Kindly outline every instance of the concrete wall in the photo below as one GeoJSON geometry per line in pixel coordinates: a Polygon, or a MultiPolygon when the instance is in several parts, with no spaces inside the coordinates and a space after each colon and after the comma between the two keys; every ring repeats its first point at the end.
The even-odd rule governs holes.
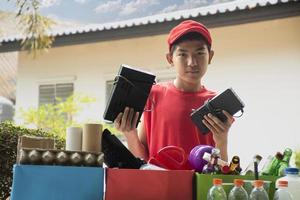
{"type": "MultiPolygon", "coordinates": [[[[214,60],[210,66],[204,81],[205,86],[220,92],[232,86],[246,104],[244,116],[236,120],[231,130],[229,148],[230,157],[234,155],[240,155],[244,164],[250,160],[254,154],[258,153],[265,157],[270,154],[274,155],[276,151],[283,151],[285,147],[300,148],[300,136],[298,132],[298,127],[300,112],[299,100],[300,96],[300,17],[293,17],[284,19],[253,23],[211,29],[215,54],[214,60]]],[[[105,81],[113,79],[118,70],[119,65],[123,63],[155,72],[159,78],[173,77],[174,73],[165,60],[165,53],[167,52],[166,35],[118,40],[81,45],[76,45],[56,48],[52,48],[49,53],[41,55],[36,60],[21,52],[18,71],[17,100],[17,109],[21,107],[38,106],[38,87],[40,83],[74,82],[75,92],[80,92],[96,97],[97,102],[87,107],[83,115],[79,118],[83,121],[90,119],[95,120],[101,120],[105,106],[105,81]]]]}

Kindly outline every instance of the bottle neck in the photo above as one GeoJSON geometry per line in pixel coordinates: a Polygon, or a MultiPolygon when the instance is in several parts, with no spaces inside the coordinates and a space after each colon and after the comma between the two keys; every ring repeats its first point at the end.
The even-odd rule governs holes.
{"type": "Polygon", "coordinates": [[[264,190],[264,187],[262,186],[255,186],[256,189],[260,190],[264,190]]]}
{"type": "Polygon", "coordinates": [[[214,184],[214,186],[218,187],[222,187],[222,184],[214,184]]]}
{"type": "Polygon", "coordinates": [[[293,177],[299,177],[299,174],[290,173],[286,173],[286,176],[293,177]]]}
{"type": "Polygon", "coordinates": [[[283,190],[284,188],[284,190],[287,189],[287,186],[278,186],[278,190],[279,189],[283,190]]]}
{"type": "Polygon", "coordinates": [[[282,161],[286,162],[290,162],[289,161],[291,157],[291,155],[285,155],[282,160],[282,161]]]}

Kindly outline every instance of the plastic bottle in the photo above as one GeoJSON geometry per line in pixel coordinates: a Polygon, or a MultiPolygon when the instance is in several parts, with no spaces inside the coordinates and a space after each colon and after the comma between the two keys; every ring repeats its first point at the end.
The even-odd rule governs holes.
{"type": "Polygon", "coordinates": [[[225,192],[222,186],[222,179],[214,178],[213,181],[213,185],[210,189],[207,195],[207,200],[227,200],[227,197],[225,192]]]}
{"type": "Polygon", "coordinates": [[[278,186],[276,191],[274,195],[274,200],[293,200],[292,196],[291,195],[287,189],[288,185],[288,181],[283,180],[279,180],[281,181],[278,181],[278,186]]]}
{"type": "Polygon", "coordinates": [[[231,190],[228,197],[228,200],[248,200],[248,195],[246,191],[243,187],[244,181],[241,179],[235,179],[234,182],[234,186],[231,190]]]}
{"type": "Polygon", "coordinates": [[[276,187],[278,187],[279,183],[279,181],[283,180],[288,181],[288,185],[287,189],[290,193],[292,196],[294,200],[300,200],[300,182],[299,169],[297,168],[286,168],[285,171],[285,176],[278,179],[277,179],[276,183],[276,187]]]}
{"type": "Polygon", "coordinates": [[[251,192],[250,195],[250,196],[249,200],[269,200],[268,194],[267,193],[263,186],[264,182],[261,180],[255,180],[254,183],[254,187],[251,192]]]}
{"type": "Polygon", "coordinates": [[[248,165],[245,170],[244,170],[242,174],[245,175],[255,175],[253,174],[257,172],[257,167],[260,162],[262,159],[262,157],[261,156],[256,154],[256,156],[255,154],[252,160],[248,165]]]}

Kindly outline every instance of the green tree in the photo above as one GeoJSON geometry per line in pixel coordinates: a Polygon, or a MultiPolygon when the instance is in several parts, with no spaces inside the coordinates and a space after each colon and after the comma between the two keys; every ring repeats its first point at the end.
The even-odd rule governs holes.
{"type": "Polygon", "coordinates": [[[22,50],[28,50],[35,57],[37,53],[43,51],[47,51],[51,46],[54,41],[54,37],[50,36],[48,33],[51,29],[55,22],[49,18],[42,16],[39,11],[40,5],[40,0],[7,0],[16,2],[17,12],[16,16],[19,22],[18,26],[24,36],[24,37],[21,43],[22,50]]]}
{"type": "Polygon", "coordinates": [[[67,98],[64,102],[62,99],[57,99],[58,104],[48,104],[42,105],[37,108],[30,108],[26,110],[20,108],[20,116],[24,121],[24,125],[34,126],[45,131],[52,132],[56,135],[64,138],[65,134],[66,128],[70,126],[78,126],[80,125],[74,118],[75,115],[79,114],[82,109],[84,104],[87,104],[95,101],[95,99],[81,94],[75,94],[67,98]]]}

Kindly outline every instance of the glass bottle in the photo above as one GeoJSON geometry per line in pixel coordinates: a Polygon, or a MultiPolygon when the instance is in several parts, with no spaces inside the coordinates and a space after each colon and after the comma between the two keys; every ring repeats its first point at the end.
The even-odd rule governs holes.
{"type": "Polygon", "coordinates": [[[254,187],[251,192],[250,195],[249,200],[269,200],[268,194],[267,193],[263,186],[264,184],[265,183],[261,180],[255,180],[254,183],[254,187]]]}
{"type": "Polygon", "coordinates": [[[282,154],[279,152],[277,152],[275,156],[276,157],[273,157],[272,161],[261,171],[261,175],[277,175],[278,168],[280,163],[283,158],[283,154],[282,154]]]}
{"type": "Polygon", "coordinates": [[[279,180],[281,181],[278,181],[278,184],[277,188],[278,188],[275,193],[274,196],[274,200],[293,200],[292,196],[291,195],[287,189],[288,185],[288,181],[283,180],[279,180]]]}
{"type": "Polygon", "coordinates": [[[286,148],[284,152],[282,161],[280,163],[278,168],[278,172],[277,175],[280,176],[284,176],[284,171],[288,166],[289,168],[289,162],[292,155],[292,150],[290,148],[286,148]]]}
{"type": "Polygon", "coordinates": [[[243,187],[244,181],[241,179],[234,179],[234,186],[231,190],[228,197],[228,200],[248,200],[248,195],[246,191],[243,187]]]}
{"type": "Polygon", "coordinates": [[[213,185],[210,189],[207,194],[207,200],[227,200],[227,197],[225,192],[222,186],[222,179],[214,178],[213,181],[213,185]]]}

